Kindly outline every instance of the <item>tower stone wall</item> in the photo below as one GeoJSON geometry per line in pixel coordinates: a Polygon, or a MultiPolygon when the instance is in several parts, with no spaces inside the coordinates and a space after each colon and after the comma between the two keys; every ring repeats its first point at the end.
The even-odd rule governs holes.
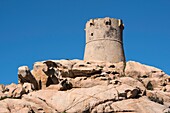
{"type": "Polygon", "coordinates": [[[85,32],[86,30],[86,44],[84,56],[84,60],[89,61],[104,61],[114,63],[121,62],[121,61],[125,62],[125,57],[123,47],[123,38],[122,40],[124,26],[122,21],[123,20],[106,17],[107,18],[102,18],[92,19],[87,22],[86,25],[85,32]]]}

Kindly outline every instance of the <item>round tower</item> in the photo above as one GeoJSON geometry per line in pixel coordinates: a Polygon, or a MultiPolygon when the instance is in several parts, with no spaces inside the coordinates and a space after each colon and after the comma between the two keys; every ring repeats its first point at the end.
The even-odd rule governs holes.
{"type": "Polygon", "coordinates": [[[107,18],[102,18],[92,19],[87,22],[86,25],[85,32],[86,30],[86,45],[85,49],[84,60],[89,61],[104,61],[114,63],[121,62],[121,61],[125,62],[125,59],[123,47],[123,40],[122,38],[124,26],[122,21],[123,20],[106,17],[107,18]]]}

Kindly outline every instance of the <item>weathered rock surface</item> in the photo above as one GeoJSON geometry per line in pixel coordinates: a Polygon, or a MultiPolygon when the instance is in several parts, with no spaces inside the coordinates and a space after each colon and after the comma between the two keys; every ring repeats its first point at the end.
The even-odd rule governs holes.
{"type": "Polygon", "coordinates": [[[34,65],[33,70],[31,70],[26,66],[19,67],[18,72],[19,84],[0,85],[0,112],[3,113],[43,113],[83,113],[100,113],[105,112],[109,113],[116,112],[121,113],[125,112],[140,113],[166,113],[170,112],[170,77],[161,70],[150,66],[145,65],[132,61],[126,62],[126,68],[124,68],[124,63],[115,63],[97,62],[93,61],[90,62],[78,60],[47,60],[49,61],[36,62],[34,65]]]}

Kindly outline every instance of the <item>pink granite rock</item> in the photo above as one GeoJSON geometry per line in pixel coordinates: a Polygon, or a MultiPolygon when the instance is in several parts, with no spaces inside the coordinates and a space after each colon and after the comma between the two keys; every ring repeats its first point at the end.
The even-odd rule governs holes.
{"type": "Polygon", "coordinates": [[[169,112],[170,98],[169,88],[170,82],[169,76],[160,70],[156,68],[135,62],[128,62],[124,73],[123,67],[122,63],[112,63],[89,61],[91,62],[76,60],[50,60],[46,61],[40,62],[34,65],[34,69],[30,72],[27,67],[20,67],[19,72],[20,84],[12,84],[5,86],[1,85],[0,90],[0,112],[5,112],[20,113],[25,112],[32,113],[30,112],[41,113],[43,112],[48,113],[58,113],[65,112],[71,113],[75,112],[82,113],[86,112],[89,113],[124,112],[141,113],[160,113],[169,112]],[[42,81],[44,86],[38,90],[33,86],[35,86],[32,81],[30,81],[31,74],[35,78],[36,82],[40,81],[38,85],[42,86],[42,81]]]}

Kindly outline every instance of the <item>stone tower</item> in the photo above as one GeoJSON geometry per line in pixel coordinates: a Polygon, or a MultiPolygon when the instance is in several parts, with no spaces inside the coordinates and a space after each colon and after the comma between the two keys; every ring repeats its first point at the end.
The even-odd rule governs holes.
{"type": "Polygon", "coordinates": [[[85,49],[84,60],[89,61],[104,61],[114,63],[121,62],[121,61],[125,62],[125,59],[123,45],[123,40],[122,38],[124,26],[122,22],[122,21],[123,20],[106,17],[107,18],[102,18],[92,19],[87,22],[86,25],[85,32],[86,30],[86,45],[85,49]]]}

